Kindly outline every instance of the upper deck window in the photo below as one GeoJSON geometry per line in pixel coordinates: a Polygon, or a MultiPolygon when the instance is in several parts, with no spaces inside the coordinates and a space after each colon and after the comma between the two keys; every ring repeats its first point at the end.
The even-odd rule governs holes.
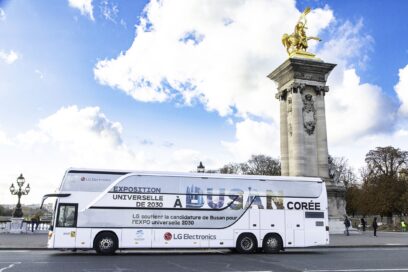
{"type": "Polygon", "coordinates": [[[94,192],[103,192],[111,184],[117,179],[123,175],[119,173],[115,174],[102,173],[98,174],[94,173],[68,173],[64,178],[61,189],[61,191],[71,191],[94,192]]]}

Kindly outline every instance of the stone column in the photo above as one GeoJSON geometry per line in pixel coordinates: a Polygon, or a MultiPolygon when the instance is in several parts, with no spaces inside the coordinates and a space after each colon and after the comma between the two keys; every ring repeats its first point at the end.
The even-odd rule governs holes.
{"type": "Polygon", "coordinates": [[[292,153],[290,157],[289,156],[290,171],[289,175],[296,176],[304,176],[305,165],[304,142],[303,121],[302,110],[303,106],[301,94],[302,88],[304,88],[304,85],[294,84],[292,88],[292,122],[291,120],[292,128],[292,135],[293,139],[292,146],[292,153]]]}
{"type": "Polygon", "coordinates": [[[316,141],[320,144],[317,145],[318,151],[317,149],[318,176],[325,178],[329,178],[328,167],[328,154],[327,131],[326,127],[325,106],[325,102],[324,100],[325,94],[328,90],[328,87],[317,86],[316,89],[315,105],[316,107],[316,117],[317,121],[316,123],[317,137],[316,141]]]}
{"type": "Polygon", "coordinates": [[[280,134],[281,142],[280,140],[281,158],[281,171],[282,175],[286,176],[289,175],[289,167],[288,160],[289,156],[288,143],[287,132],[288,134],[287,111],[287,105],[286,92],[283,93],[279,94],[278,94],[277,98],[280,99],[280,134]]]}
{"type": "Polygon", "coordinates": [[[271,73],[268,77],[278,83],[278,95],[276,96],[280,101],[281,150],[282,168],[282,175],[297,176],[320,177],[326,184],[328,199],[330,226],[331,232],[336,232],[342,224],[341,218],[345,212],[345,205],[344,196],[345,189],[342,184],[336,184],[329,178],[328,167],[328,149],[324,98],[329,88],[325,85],[329,74],[336,65],[324,62],[317,59],[295,58],[289,58],[271,73]]]}

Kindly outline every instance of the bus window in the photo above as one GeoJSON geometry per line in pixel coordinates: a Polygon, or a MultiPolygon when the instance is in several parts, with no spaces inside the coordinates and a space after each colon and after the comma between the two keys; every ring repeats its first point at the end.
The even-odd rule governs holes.
{"type": "Polygon", "coordinates": [[[59,207],[58,212],[57,223],[57,227],[76,227],[77,204],[60,204],[59,207]]]}

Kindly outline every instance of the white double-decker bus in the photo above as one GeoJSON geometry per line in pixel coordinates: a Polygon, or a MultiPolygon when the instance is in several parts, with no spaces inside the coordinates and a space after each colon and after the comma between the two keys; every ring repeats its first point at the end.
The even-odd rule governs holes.
{"type": "Polygon", "coordinates": [[[234,248],[241,253],[251,253],[260,250],[270,253],[278,252],[286,248],[325,245],[329,244],[328,210],[325,184],[320,178],[228,175],[220,174],[143,172],[78,169],[67,170],[57,193],[45,195],[43,201],[49,197],[56,197],[54,214],[49,233],[48,247],[59,249],[95,249],[98,253],[111,254],[118,249],[141,248],[234,248]]]}

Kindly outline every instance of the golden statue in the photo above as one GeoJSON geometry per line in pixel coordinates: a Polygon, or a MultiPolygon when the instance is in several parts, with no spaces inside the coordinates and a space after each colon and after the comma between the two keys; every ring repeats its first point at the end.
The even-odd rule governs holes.
{"type": "Polygon", "coordinates": [[[286,49],[290,58],[296,55],[302,57],[307,57],[314,58],[315,55],[306,51],[308,47],[308,40],[314,40],[321,41],[321,39],[317,37],[307,37],[306,34],[305,29],[307,29],[306,24],[307,24],[306,15],[312,10],[308,6],[303,12],[300,17],[296,25],[293,34],[289,35],[285,33],[282,38],[282,42],[286,49]]]}

